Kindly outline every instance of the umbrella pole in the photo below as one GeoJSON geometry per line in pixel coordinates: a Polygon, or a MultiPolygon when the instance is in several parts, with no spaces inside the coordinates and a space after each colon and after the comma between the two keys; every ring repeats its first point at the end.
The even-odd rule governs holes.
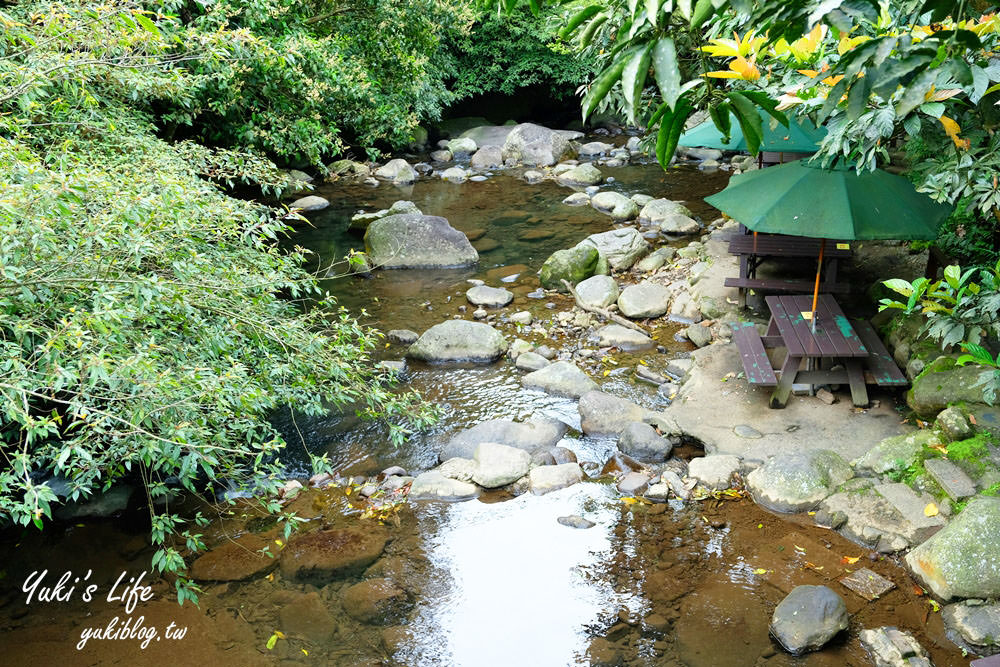
{"type": "Polygon", "coordinates": [[[820,281],[825,247],[825,239],[821,239],[821,243],[819,253],[812,305],[811,318],[812,332],[815,333],[816,327],[816,313],[820,281]]]}

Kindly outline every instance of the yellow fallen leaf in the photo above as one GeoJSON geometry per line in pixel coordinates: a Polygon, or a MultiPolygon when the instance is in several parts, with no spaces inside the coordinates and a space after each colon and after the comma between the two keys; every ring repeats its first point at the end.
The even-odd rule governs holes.
{"type": "Polygon", "coordinates": [[[283,546],[283,541],[280,539],[275,539],[275,543],[280,547],[281,546],[283,546]]]}
{"type": "Polygon", "coordinates": [[[861,557],[855,557],[843,556],[841,560],[842,564],[854,564],[859,561],[861,557]]]}
{"type": "Polygon", "coordinates": [[[761,575],[767,574],[767,570],[763,568],[759,568],[754,570],[754,574],[761,575]]]}
{"type": "Polygon", "coordinates": [[[807,551],[802,547],[797,545],[793,545],[795,549],[796,550],[802,553],[804,553],[807,551]]]}
{"type": "Polygon", "coordinates": [[[353,488],[349,486],[345,489],[345,495],[350,496],[353,491],[353,488]]]}
{"type": "Polygon", "coordinates": [[[763,528],[763,524],[761,523],[760,522],[757,526],[758,529],[762,529],[763,528]]]}
{"type": "Polygon", "coordinates": [[[286,635],[282,632],[275,629],[274,633],[278,638],[283,639],[287,639],[286,635]]]}
{"type": "Polygon", "coordinates": [[[934,502],[927,504],[924,509],[925,516],[930,517],[937,516],[939,512],[938,508],[934,502]]]}
{"type": "Polygon", "coordinates": [[[633,497],[622,497],[622,502],[628,505],[634,504],[640,501],[633,497]]]}
{"type": "Polygon", "coordinates": [[[309,654],[307,650],[303,648],[304,649],[300,649],[302,653],[306,656],[310,655],[309,654]]]}

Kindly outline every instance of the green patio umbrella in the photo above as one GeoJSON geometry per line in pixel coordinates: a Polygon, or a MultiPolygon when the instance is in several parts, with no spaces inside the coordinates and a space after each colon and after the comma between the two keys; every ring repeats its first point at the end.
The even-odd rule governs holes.
{"type": "MultiPolygon", "coordinates": [[[[763,137],[760,148],[764,151],[798,153],[814,153],[827,132],[824,127],[816,128],[808,119],[800,123],[791,118],[789,128],[779,124],[763,112],[759,112],[763,123],[763,137]]],[[[733,151],[747,151],[747,144],[734,115],[731,124],[732,129],[729,143],[723,143],[723,137],[712,121],[704,122],[681,135],[679,145],[686,146],[712,148],[733,151]]]]}
{"type": "MultiPolygon", "coordinates": [[[[952,210],[952,206],[935,202],[926,195],[917,192],[908,180],[880,169],[859,174],[852,168],[841,166],[826,170],[809,161],[803,160],[732,176],[729,185],[722,191],[704,200],[755,232],[792,235],[824,239],[820,246],[820,268],[826,239],[875,240],[879,239],[934,240],[940,225],[952,210]]],[[[820,273],[818,267],[814,292],[813,313],[818,293],[820,273]]]]}

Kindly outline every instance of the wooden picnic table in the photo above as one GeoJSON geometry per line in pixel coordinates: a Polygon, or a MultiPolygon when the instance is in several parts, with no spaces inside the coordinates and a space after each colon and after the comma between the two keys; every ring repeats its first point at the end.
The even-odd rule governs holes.
{"type": "MultiPolygon", "coordinates": [[[[745,305],[746,289],[783,292],[812,292],[815,283],[810,280],[775,279],[758,279],[756,275],[758,266],[765,260],[775,258],[819,258],[821,239],[785,235],[765,234],[739,234],[730,235],[728,252],[739,257],[739,277],[725,278],[725,285],[738,288],[740,292],[740,306],[745,305]]],[[[842,241],[827,240],[824,247],[824,258],[823,281],[820,285],[821,291],[833,293],[846,293],[849,288],[848,284],[837,282],[839,260],[850,257],[852,253],[850,244],[842,241]]]]}
{"type": "Polygon", "coordinates": [[[833,296],[824,294],[818,297],[815,332],[809,317],[812,305],[812,296],[768,296],[765,300],[771,311],[771,318],[765,335],[761,336],[753,323],[741,322],[735,325],[733,339],[739,351],[748,384],[774,387],[770,400],[770,408],[781,408],[785,406],[794,384],[849,384],[854,405],[864,408],[868,403],[866,383],[887,386],[902,386],[908,383],[870,323],[864,320],[848,320],[833,296]],[[775,371],[766,352],[766,348],[785,348],[787,355],[779,371],[775,371]]]}

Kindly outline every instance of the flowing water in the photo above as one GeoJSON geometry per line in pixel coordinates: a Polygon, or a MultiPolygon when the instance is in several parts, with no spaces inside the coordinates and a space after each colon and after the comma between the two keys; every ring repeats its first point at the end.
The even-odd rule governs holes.
{"type": "MultiPolygon", "coordinates": [[[[175,607],[168,582],[153,581],[153,600],[138,607],[147,625],[163,628],[171,622],[189,627],[185,638],[155,640],[143,650],[136,639],[93,640],[77,651],[81,630],[124,615],[120,605],[103,597],[85,603],[79,591],[66,601],[26,603],[22,584],[32,571],[85,573],[105,594],[122,571],[137,576],[150,562],[143,512],[136,506],[114,519],[73,523],[63,531],[8,531],[0,548],[0,628],[5,640],[3,664],[264,664],[530,666],[596,664],[717,666],[870,664],[856,636],[860,629],[894,624],[915,633],[939,666],[968,664],[944,637],[940,620],[893,559],[869,559],[867,551],[830,532],[769,514],[747,501],[711,500],[691,505],[626,503],[607,480],[586,482],[543,496],[490,493],[467,503],[410,503],[381,525],[359,516],[362,505],[342,487],[306,491],[291,507],[316,526],[376,531],[390,539],[383,556],[365,569],[329,582],[298,583],[277,571],[245,581],[205,585],[199,609],[175,607]],[[845,597],[852,615],[851,629],[821,653],[792,658],[769,639],[767,626],[774,607],[794,584],[829,584],[845,597]],[[404,592],[379,626],[354,620],[345,590],[371,577],[389,579],[404,592]],[[875,602],[865,602],[835,581],[848,570],[865,565],[894,581],[898,587],[875,602]],[[559,525],[557,517],[580,514],[596,524],[582,531],[559,525]],[[843,557],[862,557],[857,567],[843,557]]],[[[364,242],[346,227],[353,212],[389,207],[396,199],[412,199],[426,214],[441,215],[476,240],[482,259],[476,268],[444,271],[380,271],[369,278],[330,279],[326,286],[366,325],[419,331],[458,313],[471,277],[510,288],[517,297],[508,311],[527,309],[544,321],[572,304],[563,296],[528,297],[538,286],[535,273],[550,253],[612,226],[603,214],[560,204],[569,191],[550,182],[530,186],[509,174],[497,174],[485,182],[457,185],[429,179],[405,189],[336,183],[317,187],[334,204],[297,230],[291,241],[315,251],[318,270],[338,271],[329,264],[364,242]]],[[[293,444],[289,470],[307,475],[304,449],[329,455],[335,466],[352,474],[372,474],[393,463],[415,471],[434,466],[444,437],[486,419],[550,415],[571,425],[561,444],[598,470],[614,452],[614,440],[583,437],[575,402],[520,388],[520,372],[504,361],[490,365],[446,367],[411,364],[405,382],[445,410],[440,424],[398,449],[389,445],[384,428],[346,414],[317,419],[278,415],[275,421],[293,444]]],[[[700,199],[724,186],[727,175],[638,165],[605,171],[617,179],[611,189],[681,200],[706,220],[714,214],[700,199]]],[[[623,356],[596,376],[605,390],[654,407],[656,392],[631,380],[632,357],[623,356]]],[[[221,518],[205,533],[209,547],[252,533],[281,540],[270,524],[253,515],[221,518]]],[[[664,322],[653,331],[661,351],[647,354],[643,362],[658,370],[690,348],[674,339],[680,324],[664,322]]],[[[578,345],[578,340],[532,336],[531,340],[558,348],[578,345]]],[[[702,454],[691,445],[680,448],[682,458],[702,454]]],[[[402,350],[389,346],[382,358],[400,358],[402,350]]]]}

